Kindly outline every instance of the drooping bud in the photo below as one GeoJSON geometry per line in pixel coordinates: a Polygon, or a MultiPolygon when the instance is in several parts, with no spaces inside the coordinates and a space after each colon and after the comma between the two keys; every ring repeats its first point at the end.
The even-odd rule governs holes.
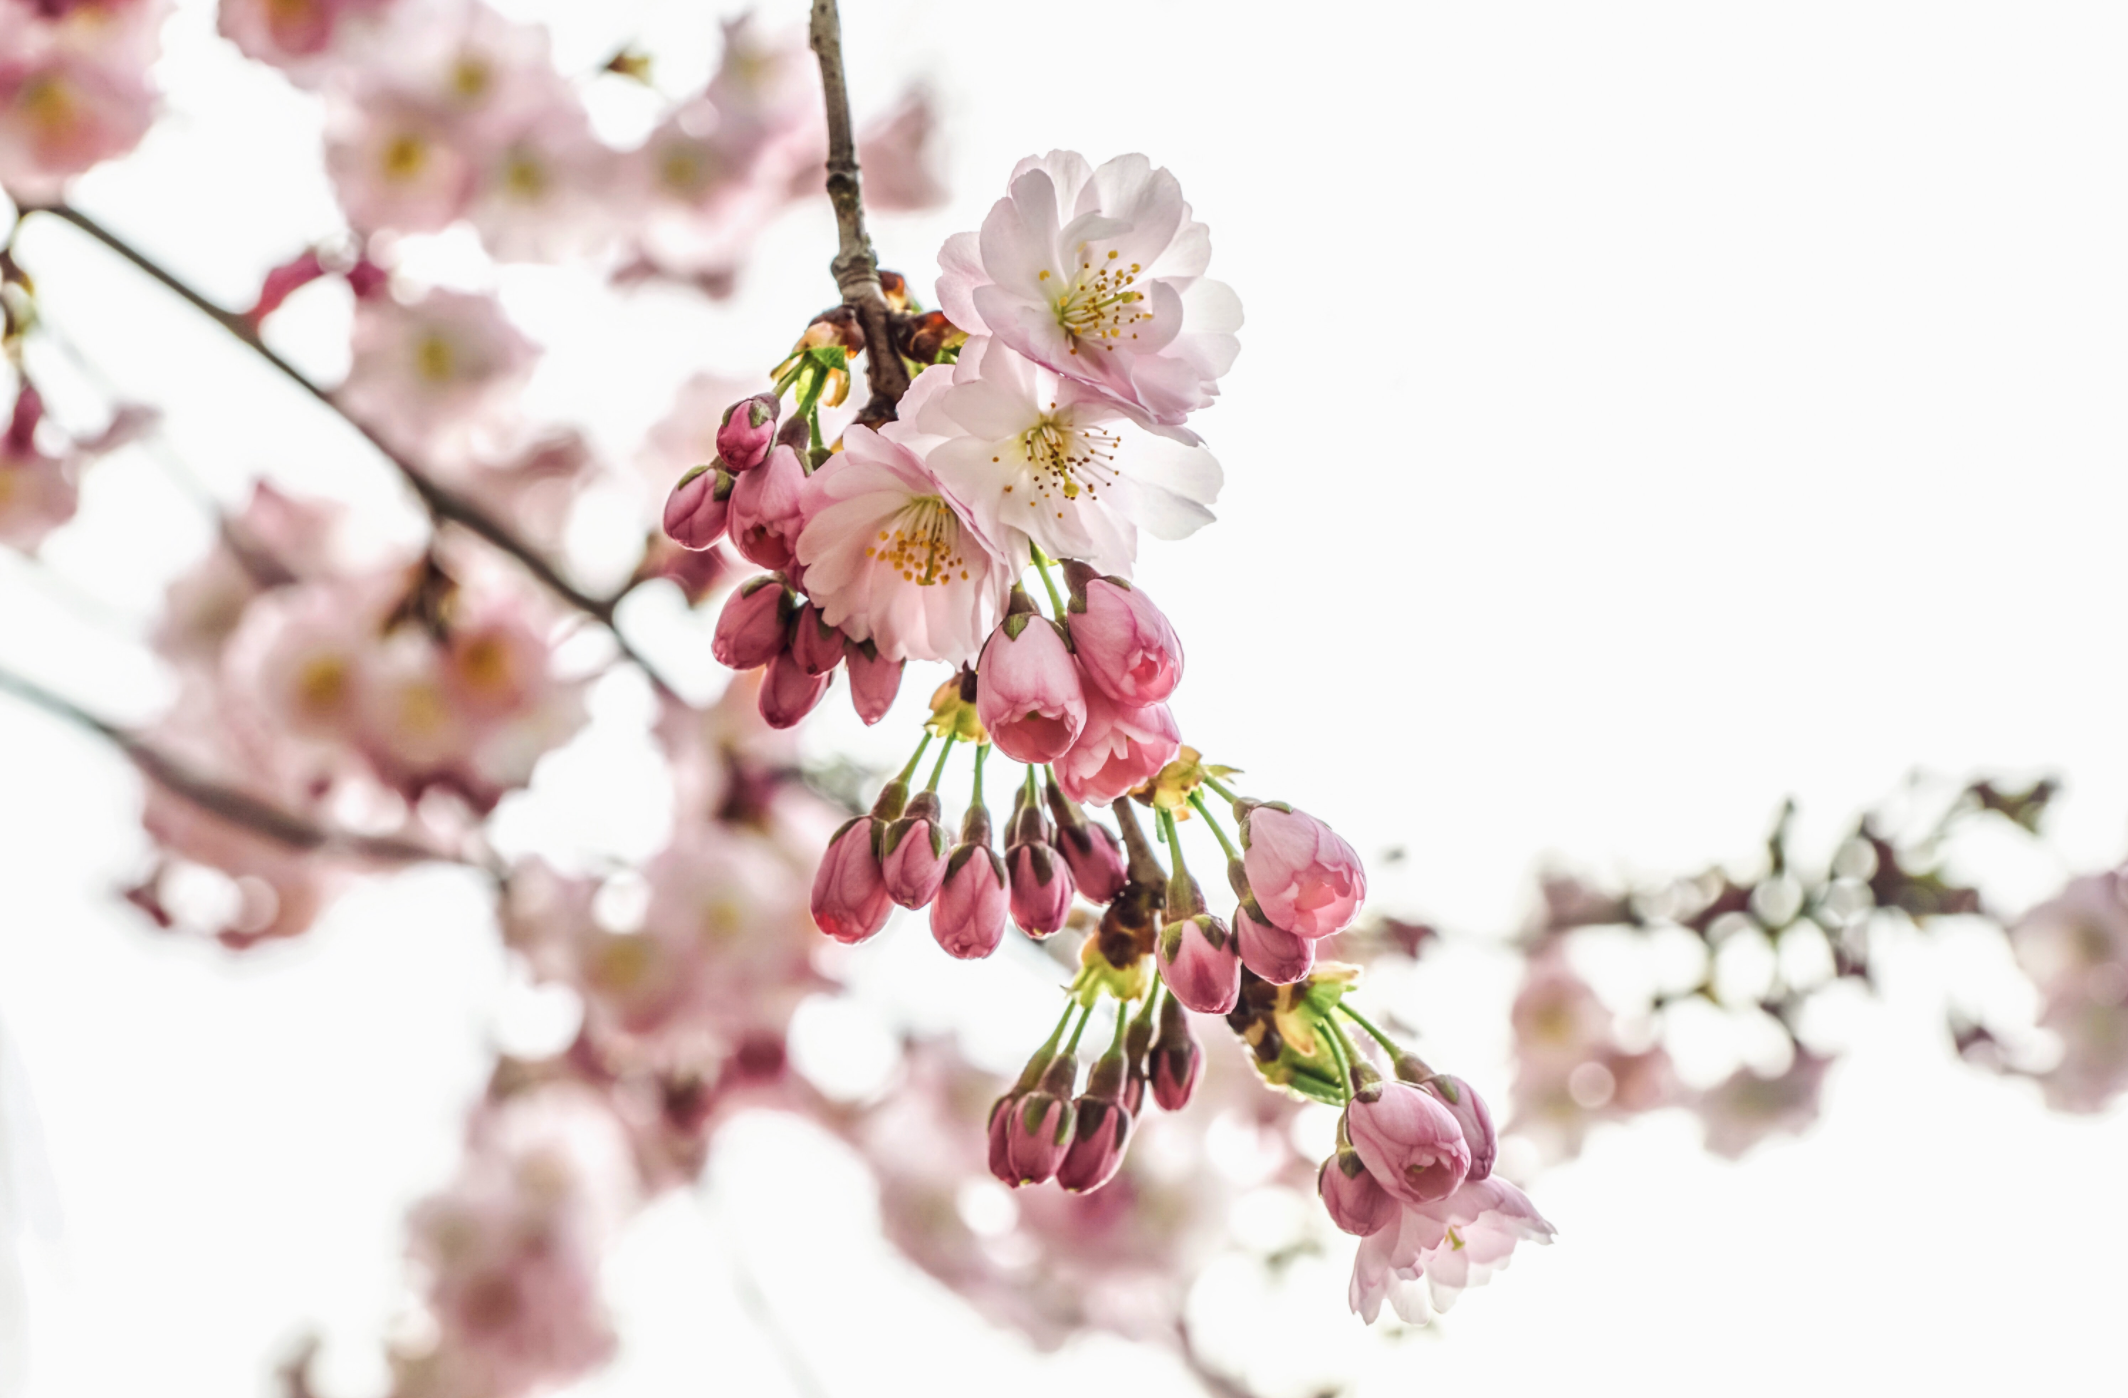
{"type": "Polygon", "coordinates": [[[1068,563],[1065,570],[1073,588],[1068,618],[1071,637],[1082,672],[1091,683],[1126,707],[1141,707],[1167,700],[1179,683],[1184,665],[1181,644],[1171,624],[1145,594],[1122,579],[1098,577],[1082,564],[1068,563]]]}
{"type": "Polygon", "coordinates": [[[793,727],[815,708],[826,694],[832,680],[832,675],[807,675],[789,650],[777,654],[766,670],[757,697],[759,712],[771,728],[782,729],[793,727]]]}
{"type": "Polygon", "coordinates": [[[887,828],[882,845],[882,872],[889,895],[899,905],[913,909],[928,906],[938,895],[947,871],[946,837],[941,827],[941,802],[934,791],[921,791],[912,798],[904,814],[887,828]]]}
{"type": "Polygon", "coordinates": [[[779,579],[764,574],[743,584],[727,599],[712,636],[711,653],[719,663],[735,670],[749,670],[768,663],[783,650],[795,601],[779,579]]]}
{"type": "Polygon", "coordinates": [[[867,815],[845,823],[832,838],[815,877],[811,894],[811,913],[820,930],[836,940],[852,944],[871,938],[884,926],[892,906],[883,881],[877,851],[879,823],[867,815]]]}
{"type": "Polygon", "coordinates": [[[988,1167],[992,1175],[1008,1185],[1017,1185],[1017,1180],[1012,1171],[1009,1154],[1009,1123],[1021,1095],[1016,1090],[999,1098],[992,1106],[988,1120],[988,1167]]]}
{"type": "Polygon", "coordinates": [[[1056,1180],[1063,1189],[1078,1193],[1090,1192],[1108,1183],[1119,1169],[1127,1149],[1133,1116],[1119,1098],[1098,1098],[1090,1095],[1082,1096],[1076,1104],[1074,1137],[1056,1171],[1056,1180]]]}
{"type": "Polygon", "coordinates": [[[795,543],[805,523],[802,505],[802,488],[806,474],[795,451],[780,445],[770,451],[764,463],[741,476],[730,494],[729,525],[733,544],[744,557],[767,569],[789,571],[795,566],[795,543]]]}
{"type": "Polygon", "coordinates": [[[729,471],[736,474],[751,471],[767,457],[775,437],[781,399],[776,394],[764,392],[731,405],[725,412],[716,435],[716,449],[729,471]]]}
{"type": "Polygon", "coordinates": [[[1056,833],[1054,845],[1070,867],[1078,892],[1096,905],[1106,905],[1120,893],[1127,880],[1127,863],[1119,838],[1105,826],[1089,821],[1079,806],[1065,797],[1053,777],[1046,782],[1045,799],[1055,819],[1056,833]]]}
{"type": "Polygon", "coordinates": [[[1470,1153],[1470,1166],[1465,1178],[1469,1182],[1479,1182],[1489,1177],[1497,1154],[1497,1137],[1489,1109],[1483,1099],[1465,1080],[1449,1075],[1436,1073],[1425,1082],[1424,1089],[1440,1100],[1457,1122],[1470,1153]]]}
{"type": "Polygon", "coordinates": [[[1149,780],[1175,759],[1181,748],[1179,728],[1165,703],[1141,707],[1122,706],[1094,686],[1085,689],[1086,723],[1069,751],[1054,766],[1063,793],[1077,801],[1105,806],[1149,780]]]}
{"type": "Polygon", "coordinates": [[[1339,1150],[1323,1162],[1318,1175],[1318,1192],[1334,1224],[1343,1231],[1358,1236],[1368,1236],[1395,1222],[1401,1213],[1397,1200],[1382,1188],[1350,1145],[1341,1145],[1339,1150]]]}
{"type": "Polygon", "coordinates": [[[1366,896],[1365,869],[1352,847],[1320,820],[1279,803],[1236,803],[1248,883],[1268,921],[1291,934],[1314,940],[1342,931],[1355,917],[1366,896]]]}
{"type": "Polygon", "coordinates": [[[1305,978],[1314,966],[1316,942],[1287,933],[1263,919],[1252,898],[1244,900],[1235,911],[1232,925],[1243,964],[1257,976],[1273,984],[1292,984],[1305,978]]]}
{"type": "Polygon", "coordinates": [[[1006,1154],[1012,1183],[1016,1185],[1043,1183],[1054,1176],[1071,1139],[1075,1114],[1072,1099],[1077,1073],[1077,1059],[1072,1053],[1060,1053],[1050,1064],[1037,1088],[1017,1099],[1008,1120],[1006,1154]]]}
{"type": "Polygon", "coordinates": [[[1150,1050],[1150,1075],[1155,1100],[1163,1110],[1178,1111],[1186,1106],[1193,1092],[1202,1061],[1202,1052],[1191,1028],[1185,1007],[1171,994],[1162,1005],[1158,1035],[1150,1050]]]}
{"type": "Polygon", "coordinates": [[[1362,1090],[1347,1107],[1347,1127],[1353,1147],[1382,1188],[1407,1203],[1421,1206],[1446,1197],[1462,1184],[1472,1164],[1471,1153],[1457,1120],[1435,1096],[1403,1082],[1380,1083],[1378,1096],[1362,1090]]]}
{"type": "Polygon", "coordinates": [[[1030,938],[1044,939],[1062,928],[1070,912],[1076,887],[1069,868],[1050,844],[1039,806],[1029,800],[1025,786],[1018,791],[1005,860],[1010,883],[1010,909],[1014,921],[1030,938]]]}
{"type": "Polygon", "coordinates": [[[845,652],[853,707],[862,721],[869,726],[877,723],[890,709],[898,692],[905,662],[884,660],[871,640],[861,643],[845,640],[845,652]]]}
{"type": "Polygon", "coordinates": [[[666,535],[687,549],[698,551],[710,549],[724,535],[728,521],[730,497],[737,479],[712,464],[694,467],[676,485],[665,503],[662,523],[666,535]]]}
{"type": "Polygon", "coordinates": [[[1161,973],[1172,994],[1187,1007],[1202,1013],[1225,1015],[1234,1009],[1240,993],[1241,963],[1233,935],[1219,919],[1204,911],[1203,897],[1195,882],[1180,865],[1178,856],[1177,868],[1169,879],[1165,920],[1157,950],[1161,973]]]}
{"type": "Polygon", "coordinates": [[[978,658],[978,716],[999,750],[1013,759],[1034,765],[1051,762],[1067,753],[1085,725],[1088,711],[1077,669],[1060,631],[1048,620],[1030,612],[1014,612],[994,630],[978,658]]]}
{"type": "Polygon", "coordinates": [[[794,623],[790,650],[794,659],[806,674],[816,676],[830,673],[842,662],[845,649],[845,638],[839,628],[828,626],[819,607],[808,602],[799,612],[794,623]]]}
{"type": "Polygon", "coordinates": [[[964,818],[960,844],[954,848],[946,864],[941,887],[931,906],[930,924],[933,935],[943,949],[958,959],[978,959],[990,955],[1002,941],[1008,906],[1008,879],[1002,862],[990,845],[990,823],[986,808],[973,804],[964,818]]]}
{"type": "Polygon", "coordinates": [[[1153,1001],[1149,998],[1144,1010],[1134,1018],[1126,1034],[1124,1053],[1126,1072],[1123,1103],[1135,1119],[1141,1111],[1146,1086],[1150,1073],[1149,1057],[1154,1039],[1155,1023],[1153,1001]]]}

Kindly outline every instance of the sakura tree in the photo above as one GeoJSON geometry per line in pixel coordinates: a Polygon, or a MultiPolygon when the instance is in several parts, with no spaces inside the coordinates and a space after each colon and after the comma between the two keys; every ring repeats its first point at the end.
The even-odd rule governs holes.
{"type": "MultiPolygon", "coordinates": [[[[1276,798],[1293,775],[1192,746],[1175,712],[1189,627],[1134,580],[1143,547],[1215,552],[1224,470],[1197,422],[1243,347],[1243,310],[1176,175],[1144,155],[1048,151],[1002,171],[988,216],[938,248],[936,278],[879,266],[867,216],[937,205],[932,106],[918,91],[864,125],[852,114],[835,0],[815,0],[803,39],[734,20],[712,80],[675,100],[652,87],[650,55],[624,48],[596,75],[562,71],[543,32],[473,0],[221,0],[219,34],[322,106],[323,163],[345,230],[261,269],[250,301],[225,305],[163,263],[151,228],[121,231],[72,199],[74,177],[137,146],[156,122],[157,0],[0,0],[0,177],[16,213],[1,271],[14,400],[0,463],[0,542],[29,559],[73,518],[99,459],[158,448],[157,406],[111,398],[44,313],[35,238],[58,225],[136,268],[350,428],[419,509],[415,538],[355,547],[345,504],[259,482],[169,591],[149,644],[176,697],[152,723],[119,724],[102,701],[0,673],[8,692],[109,739],[136,767],[154,859],[122,893],[148,925],[244,953],[304,935],[350,888],[431,863],[480,880],[515,965],[568,996],[580,1025],[557,1053],[499,1057],[466,1126],[462,1166],[408,1220],[420,1322],[388,1342],[395,1395],[521,1395],[592,1374],[616,1351],[598,1268],[632,1216],[700,1178],[721,1127],[750,1109],[798,1115],[845,1142],[876,1176],[888,1239],[985,1314],[1048,1346],[1091,1330],[1173,1346],[1214,1392],[1246,1391],[1191,1340],[1185,1302],[1207,1257],[1255,1248],[1230,1219],[1245,1188],[1316,1196],[1305,1245],[1358,1237],[1347,1298],[1359,1321],[1423,1324],[1556,1232],[1517,1179],[1574,1154],[1594,1122],[1683,1107],[1722,1155],[1810,1124],[1833,1056],[1810,1028],[1821,997],[1870,983],[1883,927],[1992,926],[2040,990],[2035,1026],[1945,1007],[1961,1053],[2040,1082],[2055,1108],[2095,1112],[2128,1088],[2128,897],[2114,872],[2083,877],[2021,917],[1957,876],[1948,854],[1975,830],[2036,836],[2055,787],[1984,779],[1918,787],[1864,817],[1821,868],[1792,850],[1784,814],[1756,863],[1628,888],[1557,875],[1519,941],[1513,1078],[1498,1125],[1484,1091],[1419,1054],[1420,1028],[1369,984],[1375,971],[1426,975],[1436,929],[1369,906],[1366,861],[1327,821],[1276,798]],[[487,263],[573,266],[620,294],[646,285],[723,299],[785,207],[825,193],[837,220],[825,311],[794,304],[785,336],[736,351],[765,372],[743,382],[699,377],[643,436],[639,467],[613,464],[528,390],[542,350],[496,295],[416,277],[422,238],[470,237],[487,263]],[[794,1067],[788,1043],[800,1006],[841,993],[841,946],[924,934],[952,960],[1024,956],[1052,983],[1019,1076],[998,1081],[948,1037],[911,1035],[891,1090],[851,1102],[794,1067]],[[587,730],[591,690],[617,672],[646,684],[673,818],[664,849],[624,867],[525,854],[500,829],[509,802],[587,730]],[[705,644],[729,682],[694,700],[625,622],[631,600],[661,589],[716,619],[705,644]],[[796,730],[844,693],[862,723],[900,725],[905,763],[880,772],[811,760],[796,730]],[[332,383],[275,346],[276,316],[327,287],[351,300],[345,378],[332,383]],[[1750,1067],[1698,1088],[1675,1073],[1664,1036],[1693,1014],[1754,1044],[1750,1067]],[[624,147],[595,130],[584,95],[593,84],[632,84],[661,110],[646,137],[624,147]],[[571,539],[624,501],[628,566],[608,585],[571,564],[571,539]],[[1662,947],[1672,967],[1631,995],[1598,995],[1587,968],[1662,947]],[[1247,1180],[1209,1168],[1215,1133],[1243,1133],[1258,1157],[1247,1180]],[[1017,1191],[1002,1229],[960,1206],[986,1182],[1017,1191]]],[[[1249,677],[1197,673],[1192,691],[1238,691],[1249,677]]],[[[291,1395],[313,1391],[301,1358],[283,1376],[291,1395]]]]}

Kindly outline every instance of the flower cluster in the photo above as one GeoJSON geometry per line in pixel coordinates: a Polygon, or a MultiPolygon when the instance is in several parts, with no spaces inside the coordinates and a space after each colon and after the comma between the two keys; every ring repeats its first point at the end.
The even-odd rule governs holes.
{"type": "Polygon", "coordinates": [[[916,374],[890,422],[851,424],[831,447],[819,411],[841,400],[853,356],[883,349],[833,311],[810,325],[768,391],[731,404],[717,428],[715,458],[683,474],[666,503],[666,534],[689,550],[730,545],[767,572],[735,590],[716,626],[715,657],[735,669],[762,669],[760,713],[777,728],[798,723],[847,662],[854,704],[868,723],[884,715],[911,660],[956,667],[935,690],[917,749],[871,807],[834,832],[812,883],[811,916],[829,938],[855,944],[880,933],[896,907],[927,911],[934,940],[957,959],[991,956],[1012,926],[1038,942],[1074,925],[1089,927],[1057,1026],[988,1115],[988,1168],[1001,1182],[1091,1193],[1115,1180],[1148,1102],[1176,1112],[1190,1102],[1203,1060],[1191,1014],[1226,1016],[1264,1081],[1343,1105],[1369,1148],[1425,1130],[1367,1166],[1325,1165],[1325,1199],[1341,1226],[1370,1236],[1352,1302],[1372,1320],[1390,1277],[1428,1278],[1439,1303],[1502,1262],[1516,1239],[1550,1232],[1512,1185],[1490,1180],[1490,1119],[1466,1083],[1385,1087],[1338,1026],[1355,970],[1317,959],[1317,945],[1351,925],[1367,895],[1362,861],[1327,824],[1286,804],[1241,797],[1226,784],[1237,775],[1187,747],[1170,704],[1185,674],[1183,641],[1167,615],[1130,579],[1141,532],[1180,540],[1210,521],[1221,471],[1187,420],[1212,401],[1237,349],[1238,300],[1206,275],[1210,242],[1171,175],[1132,155],[1095,167],[1074,153],[1022,161],[980,231],[947,242],[938,289],[945,315],[921,315],[896,277],[889,303],[905,328],[894,347],[916,374]],[[1219,844],[1236,902],[1226,917],[1212,912],[1184,857],[1181,827],[1195,816],[1219,844]],[[1000,838],[982,794],[991,753],[1024,766],[1000,838]],[[975,746],[973,789],[954,829],[939,787],[956,744],[975,746]],[[1113,1001],[1108,1048],[1083,1072],[1078,1046],[1103,1001],[1113,1001]],[[1132,811],[1151,808],[1166,867],[1132,811]],[[942,747],[922,787],[913,786],[932,742],[942,747]],[[1231,838],[1206,795],[1231,805],[1231,838]],[[1352,1224],[1361,1188],[1370,1226],[1352,1224]],[[1032,568],[1048,610],[1024,584],[1032,568]],[[1420,1156],[1440,1167],[1417,1182],[1420,1156]],[[1108,806],[1115,828],[1088,813],[1108,806]]]}
{"type": "Polygon", "coordinates": [[[0,183],[17,199],[42,200],[54,197],[68,179],[95,164],[133,150],[154,118],[156,95],[147,73],[160,50],[160,30],[169,8],[166,0],[5,0],[0,5],[0,183]]]}

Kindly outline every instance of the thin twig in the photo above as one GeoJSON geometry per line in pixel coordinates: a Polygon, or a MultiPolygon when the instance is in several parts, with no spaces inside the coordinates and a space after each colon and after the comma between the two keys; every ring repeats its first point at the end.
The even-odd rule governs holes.
{"type": "Polygon", "coordinates": [[[868,380],[873,394],[857,420],[870,425],[895,418],[898,402],[909,386],[909,376],[891,332],[890,314],[879,275],[876,256],[865,227],[860,176],[844,69],[837,0],[813,0],[808,37],[820,65],[828,130],[826,189],[838,219],[839,249],[830,266],[845,304],[856,311],[865,334],[868,380]]]}
{"type": "Polygon", "coordinates": [[[122,728],[19,675],[0,668],[0,689],[112,743],[151,781],[214,816],[257,833],[269,841],[297,851],[314,851],[391,864],[434,862],[475,864],[465,857],[413,841],[354,833],[319,824],[201,775],[122,728]]]}
{"type": "Polygon", "coordinates": [[[345,409],[333,391],[324,388],[264,343],[252,321],[211,301],[172,272],[82,211],[65,204],[24,206],[21,214],[43,213],[57,217],[97,240],[233,335],[303,391],[339,415],[389,461],[416,494],[436,525],[455,523],[515,560],[566,604],[598,620],[612,631],[621,650],[666,694],[674,692],[658,671],[621,636],[613,621],[618,598],[592,597],[561,576],[552,563],[475,503],[438,482],[345,409]]]}

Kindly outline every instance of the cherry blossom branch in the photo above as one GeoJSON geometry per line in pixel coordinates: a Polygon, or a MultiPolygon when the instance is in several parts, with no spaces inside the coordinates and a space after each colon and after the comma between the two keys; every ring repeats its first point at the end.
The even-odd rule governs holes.
{"type": "Polygon", "coordinates": [[[841,244],[830,266],[845,304],[856,311],[865,336],[868,381],[873,395],[859,415],[859,422],[874,424],[894,419],[899,400],[909,387],[909,376],[892,334],[890,312],[879,275],[877,259],[865,226],[860,175],[844,70],[837,0],[813,0],[808,38],[820,65],[828,131],[826,189],[836,214],[841,244]]]}
{"type": "Polygon", "coordinates": [[[392,837],[363,835],[321,825],[202,775],[139,738],[28,679],[0,667],[0,690],[109,741],[153,782],[212,815],[291,849],[341,855],[385,863],[448,862],[480,867],[474,860],[417,842],[392,837]]]}
{"type": "Polygon", "coordinates": [[[621,635],[613,620],[618,598],[598,598],[583,591],[563,577],[549,560],[476,504],[439,483],[344,408],[333,391],[323,387],[266,344],[249,318],[219,306],[137,247],[70,204],[24,205],[20,214],[45,213],[61,219],[104,245],[234,336],[295,385],[346,421],[397,470],[419,499],[435,525],[456,524],[512,558],[565,604],[599,621],[611,631],[622,653],[643,670],[657,688],[670,695],[674,691],[654,666],[621,635]]]}

